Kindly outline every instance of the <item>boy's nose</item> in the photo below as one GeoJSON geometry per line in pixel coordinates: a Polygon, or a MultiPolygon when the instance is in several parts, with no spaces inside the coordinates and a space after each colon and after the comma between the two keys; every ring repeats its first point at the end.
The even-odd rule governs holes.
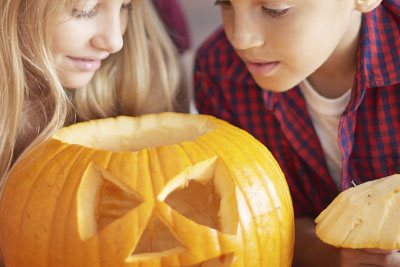
{"type": "Polygon", "coordinates": [[[92,43],[97,49],[104,50],[110,53],[115,53],[122,49],[123,45],[123,34],[121,26],[120,18],[114,18],[109,20],[102,25],[99,25],[99,29],[96,35],[92,39],[92,43]]]}
{"type": "Polygon", "coordinates": [[[247,22],[250,21],[243,18],[237,18],[232,25],[232,29],[230,41],[235,49],[243,50],[264,45],[263,35],[259,31],[258,26],[247,22]]]}

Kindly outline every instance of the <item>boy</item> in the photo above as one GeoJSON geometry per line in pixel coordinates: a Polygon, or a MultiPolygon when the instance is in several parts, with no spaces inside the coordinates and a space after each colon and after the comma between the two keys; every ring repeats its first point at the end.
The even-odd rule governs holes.
{"type": "Polygon", "coordinates": [[[197,53],[195,69],[195,86],[196,106],[200,113],[210,114],[228,121],[251,133],[268,147],[279,163],[287,179],[292,195],[296,219],[296,240],[293,266],[355,266],[362,265],[385,266],[400,266],[400,252],[394,251],[337,249],[322,243],[315,235],[314,219],[334,198],[342,190],[356,184],[400,172],[400,0],[222,0],[215,3],[220,6],[224,28],[217,31],[202,45],[197,53]]]}

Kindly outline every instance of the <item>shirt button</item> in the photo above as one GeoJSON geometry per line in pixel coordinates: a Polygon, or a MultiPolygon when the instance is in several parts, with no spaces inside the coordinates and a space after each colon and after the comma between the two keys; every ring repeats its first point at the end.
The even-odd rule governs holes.
{"type": "Polygon", "coordinates": [[[395,168],[396,172],[399,173],[400,173],[400,165],[396,165],[395,168]]]}

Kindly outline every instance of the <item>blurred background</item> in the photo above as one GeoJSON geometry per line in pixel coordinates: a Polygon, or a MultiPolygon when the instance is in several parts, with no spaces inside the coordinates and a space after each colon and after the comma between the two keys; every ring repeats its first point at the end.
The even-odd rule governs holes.
{"type": "Polygon", "coordinates": [[[191,32],[192,42],[192,49],[197,47],[217,26],[221,24],[220,12],[219,7],[215,6],[214,5],[215,0],[179,0],[185,12],[191,32]]]}
{"type": "MultiPolygon", "coordinates": [[[[215,0],[179,0],[180,3],[185,13],[189,28],[191,37],[191,47],[184,55],[184,63],[187,67],[185,68],[187,73],[189,84],[190,82],[190,88],[193,88],[193,81],[192,77],[193,71],[194,55],[196,50],[199,46],[207,37],[211,33],[222,23],[219,7],[214,6],[215,0]]],[[[192,112],[195,112],[194,108],[192,106],[192,112]]]]}

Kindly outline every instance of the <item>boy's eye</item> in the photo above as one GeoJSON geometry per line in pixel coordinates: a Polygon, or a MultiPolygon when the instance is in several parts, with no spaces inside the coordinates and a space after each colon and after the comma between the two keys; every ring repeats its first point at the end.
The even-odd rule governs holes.
{"type": "Polygon", "coordinates": [[[273,18],[277,18],[283,16],[287,14],[290,8],[277,9],[273,9],[264,7],[262,7],[262,11],[268,15],[269,16],[273,18]]]}
{"type": "Polygon", "coordinates": [[[121,9],[124,9],[131,10],[132,6],[132,3],[130,2],[128,3],[126,3],[122,4],[121,9]]]}
{"type": "Polygon", "coordinates": [[[218,0],[214,2],[214,5],[219,6],[229,6],[231,5],[230,1],[224,0],[218,0]]]}
{"type": "MultiPolygon", "coordinates": [[[[278,18],[278,17],[286,15],[289,11],[290,10],[290,6],[286,5],[278,5],[278,7],[276,8],[268,8],[263,6],[262,9],[262,11],[272,18],[278,18]]],[[[231,2],[228,0],[216,0],[214,3],[214,5],[225,7],[229,7],[231,6],[231,2]]]]}

